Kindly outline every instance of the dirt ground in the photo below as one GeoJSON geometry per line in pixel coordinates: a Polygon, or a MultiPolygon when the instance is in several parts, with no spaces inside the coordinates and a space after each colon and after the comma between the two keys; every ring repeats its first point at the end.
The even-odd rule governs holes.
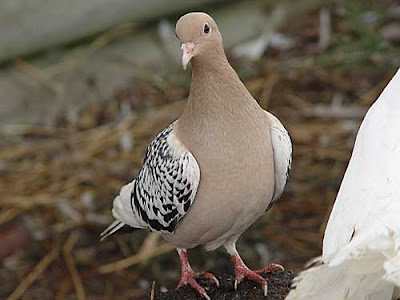
{"type": "MultiPolygon", "coordinates": [[[[184,108],[189,85],[188,72],[184,78],[174,74],[165,78],[146,78],[131,88],[118,91],[113,98],[101,104],[90,105],[81,110],[73,123],[60,116],[52,126],[43,128],[22,127],[12,132],[2,132],[0,142],[0,227],[0,298],[19,299],[151,299],[153,282],[155,282],[154,299],[201,299],[187,287],[177,292],[161,292],[173,289],[179,280],[179,261],[173,248],[158,237],[143,231],[113,237],[99,244],[98,235],[110,221],[112,200],[122,185],[132,180],[139,169],[148,143],[162,129],[178,117],[184,108]]],[[[400,64],[399,32],[394,29],[400,17],[398,6],[387,0],[373,6],[371,0],[368,5],[348,4],[329,7],[332,29],[329,45],[322,50],[319,43],[320,10],[313,11],[305,19],[286,26],[282,32],[296,41],[295,47],[289,50],[269,49],[259,62],[230,60],[250,91],[263,107],[279,117],[291,135],[294,149],[292,172],[285,192],[276,205],[239,239],[238,248],[244,261],[252,268],[259,268],[270,262],[283,264],[288,272],[266,275],[270,283],[268,298],[262,298],[260,288],[250,282],[244,282],[235,293],[232,288],[233,272],[228,255],[221,249],[210,253],[198,248],[188,251],[193,269],[213,272],[223,282],[220,290],[205,282],[212,299],[284,299],[294,272],[300,271],[308,260],[320,254],[323,231],[348,161],[359,125],[366,111],[375,100],[400,64]]]]}
{"type": "MultiPolygon", "coordinates": [[[[283,300],[289,291],[290,289],[291,282],[294,276],[293,272],[289,271],[290,272],[278,272],[262,275],[269,281],[267,298],[265,297],[261,288],[255,283],[249,281],[245,281],[239,285],[237,291],[233,290],[234,277],[225,274],[220,279],[220,287],[218,288],[213,284],[205,280],[199,280],[200,284],[205,287],[208,294],[213,300],[223,300],[227,299],[242,300],[283,300]]],[[[203,298],[196,293],[189,287],[185,287],[176,291],[175,291],[154,294],[154,300],[202,300],[203,298]]]]}

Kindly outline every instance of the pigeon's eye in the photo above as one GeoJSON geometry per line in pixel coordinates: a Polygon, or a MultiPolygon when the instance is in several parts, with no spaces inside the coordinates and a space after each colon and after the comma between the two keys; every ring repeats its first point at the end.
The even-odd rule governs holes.
{"type": "Polygon", "coordinates": [[[209,34],[211,30],[210,25],[209,27],[208,23],[205,23],[203,32],[206,34],[209,34]]]}

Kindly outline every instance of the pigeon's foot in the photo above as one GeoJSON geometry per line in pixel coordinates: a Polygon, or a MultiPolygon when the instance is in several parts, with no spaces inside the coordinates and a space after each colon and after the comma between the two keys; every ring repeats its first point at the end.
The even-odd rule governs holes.
{"type": "Polygon", "coordinates": [[[238,254],[236,255],[232,255],[231,258],[234,265],[235,271],[235,280],[234,285],[235,291],[239,284],[245,279],[251,280],[256,282],[260,284],[263,289],[264,296],[267,296],[268,288],[267,280],[259,275],[259,274],[276,271],[280,270],[281,271],[285,269],[282,266],[277,264],[271,264],[260,270],[254,271],[251,270],[247,267],[238,254]]]}
{"type": "Polygon", "coordinates": [[[212,280],[217,286],[219,286],[219,282],[216,277],[212,274],[207,272],[193,272],[191,269],[181,274],[181,278],[176,288],[177,289],[185,285],[189,285],[194,289],[201,295],[206,299],[209,300],[211,299],[207,294],[204,288],[198,284],[195,278],[203,277],[204,278],[212,280]]]}
{"type": "Polygon", "coordinates": [[[217,278],[211,273],[205,272],[204,271],[200,272],[194,272],[191,268],[187,257],[187,253],[185,249],[177,249],[180,258],[182,270],[181,271],[181,277],[176,289],[178,289],[185,285],[190,285],[194,289],[207,300],[211,299],[207,294],[204,288],[197,283],[196,278],[202,277],[210,280],[214,282],[219,287],[219,282],[217,278]]]}

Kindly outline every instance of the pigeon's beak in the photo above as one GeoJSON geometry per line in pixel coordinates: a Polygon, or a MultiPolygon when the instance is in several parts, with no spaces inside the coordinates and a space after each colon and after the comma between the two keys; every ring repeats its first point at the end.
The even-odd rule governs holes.
{"type": "Polygon", "coordinates": [[[186,70],[188,64],[193,56],[194,44],[195,43],[190,42],[186,42],[188,43],[184,43],[181,45],[181,49],[183,53],[182,56],[182,65],[184,70],[186,70]]]}

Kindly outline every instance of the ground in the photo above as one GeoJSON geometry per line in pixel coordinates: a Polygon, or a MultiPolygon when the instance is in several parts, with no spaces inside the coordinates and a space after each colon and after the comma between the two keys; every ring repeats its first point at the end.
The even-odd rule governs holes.
{"type": "MultiPolygon", "coordinates": [[[[268,280],[268,294],[266,298],[260,286],[253,282],[249,281],[245,281],[240,284],[237,291],[233,290],[234,277],[229,275],[224,275],[218,278],[220,282],[220,287],[218,288],[213,284],[205,280],[199,280],[200,284],[205,287],[208,294],[213,300],[224,300],[228,299],[237,300],[283,300],[288,293],[290,289],[291,282],[294,277],[294,273],[290,271],[286,271],[282,272],[277,272],[261,275],[268,280]]],[[[204,299],[200,296],[192,289],[188,285],[178,290],[161,293],[155,293],[154,300],[201,300],[204,299]]]]}

